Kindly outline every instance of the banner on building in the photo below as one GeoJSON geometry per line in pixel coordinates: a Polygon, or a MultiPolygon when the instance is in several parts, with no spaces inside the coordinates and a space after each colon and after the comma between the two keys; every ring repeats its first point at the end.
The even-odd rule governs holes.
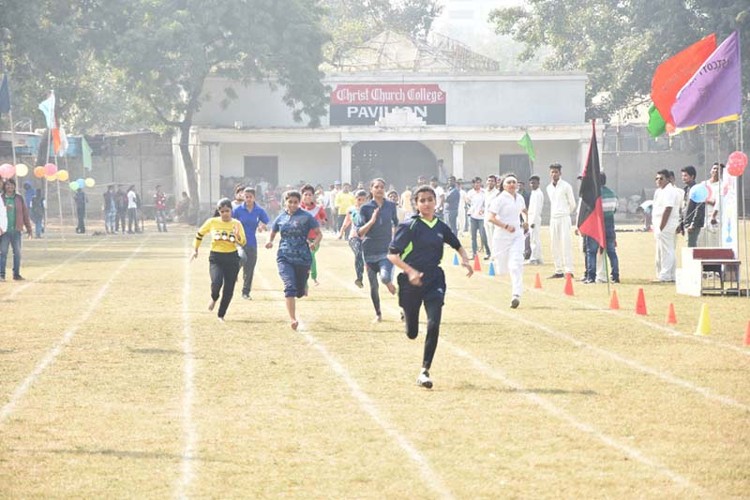
{"type": "Polygon", "coordinates": [[[406,108],[412,111],[417,119],[421,120],[428,125],[446,124],[446,93],[440,89],[438,84],[340,84],[335,87],[330,96],[330,125],[373,125],[393,110],[397,108],[406,108]]]}

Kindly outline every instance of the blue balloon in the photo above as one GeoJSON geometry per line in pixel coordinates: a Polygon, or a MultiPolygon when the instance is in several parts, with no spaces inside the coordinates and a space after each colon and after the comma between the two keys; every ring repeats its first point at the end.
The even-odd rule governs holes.
{"type": "Polygon", "coordinates": [[[696,203],[700,203],[705,202],[709,195],[708,190],[705,184],[701,183],[702,184],[697,184],[690,189],[689,194],[689,199],[696,203]]]}

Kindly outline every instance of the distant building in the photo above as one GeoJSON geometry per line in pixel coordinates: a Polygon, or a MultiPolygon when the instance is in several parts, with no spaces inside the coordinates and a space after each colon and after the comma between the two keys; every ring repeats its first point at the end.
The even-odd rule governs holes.
{"type": "MultiPolygon", "coordinates": [[[[273,185],[297,184],[300,180],[329,184],[337,180],[357,182],[382,177],[399,188],[414,183],[419,175],[445,177],[451,174],[464,179],[512,171],[524,178],[536,171],[546,177],[549,163],[562,162],[564,177],[574,181],[588,151],[591,126],[584,123],[586,74],[579,72],[537,73],[501,73],[495,70],[495,62],[450,39],[437,35],[425,43],[387,32],[348,53],[324,79],[331,90],[328,112],[317,129],[293,121],[291,110],[282,102],[283,89],[272,90],[263,82],[246,86],[218,76],[208,79],[204,95],[212,96],[195,116],[190,142],[199,180],[201,202],[214,202],[220,194],[221,178],[240,178],[256,183],[262,177],[273,185]],[[536,162],[533,166],[518,142],[527,130],[536,150],[536,162]],[[224,107],[219,99],[230,86],[239,98],[224,107]]],[[[180,155],[175,147],[175,192],[185,190],[186,183],[180,155]]]]}

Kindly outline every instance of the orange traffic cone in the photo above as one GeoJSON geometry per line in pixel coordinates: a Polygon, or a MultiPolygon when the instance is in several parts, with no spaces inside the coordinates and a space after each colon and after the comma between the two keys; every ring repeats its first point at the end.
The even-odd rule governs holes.
{"type": "Polygon", "coordinates": [[[620,308],[619,301],[616,290],[615,291],[614,289],[612,294],[609,308],[613,310],[619,310],[620,308]]]}
{"type": "Polygon", "coordinates": [[[536,289],[540,289],[542,288],[542,284],[540,274],[538,273],[536,273],[534,288],[536,289]]]}
{"type": "Polygon", "coordinates": [[[638,293],[635,312],[639,315],[647,315],[647,310],[645,301],[645,297],[644,293],[643,288],[639,288],[638,293]]]}
{"type": "Polygon", "coordinates": [[[744,345],[748,347],[750,347],[750,321],[748,321],[746,328],[744,340],[744,345]]]}
{"type": "Polygon", "coordinates": [[[481,271],[481,266],[478,254],[475,254],[474,259],[473,271],[481,271]]]}
{"type": "Polygon", "coordinates": [[[669,305],[667,318],[665,322],[669,325],[676,325],[677,323],[676,317],[675,310],[673,303],[670,303],[669,305]]]}
{"type": "Polygon", "coordinates": [[[570,273],[566,273],[566,280],[564,290],[565,295],[573,296],[574,294],[572,280],[572,274],[570,273]]]}

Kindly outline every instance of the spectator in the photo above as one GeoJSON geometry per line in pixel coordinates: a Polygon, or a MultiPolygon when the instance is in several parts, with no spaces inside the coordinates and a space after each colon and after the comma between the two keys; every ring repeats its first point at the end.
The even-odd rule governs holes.
{"type": "Polygon", "coordinates": [[[109,185],[106,192],[103,195],[103,208],[105,223],[105,232],[108,234],[114,234],[116,230],[115,222],[116,224],[117,207],[116,194],[114,189],[114,185],[109,185]]]}
{"type": "Polygon", "coordinates": [[[721,247],[721,226],[720,222],[721,204],[720,181],[721,175],[723,174],[724,164],[714,163],[711,169],[709,178],[706,182],[709,192],[705,209],[704,236],[705,246],[710,247],[721,247]]]}
{"type": "Polygon", "coordinates": [[[133,226],[135,225],[135,232],[139,231],[138,230],[137,213],[138,215],[138,198],[133,184],[128,188],[127,195],[127,207],[128,229],[128,234],[134,234],[133,226]]]}
{"type": "Polygon", "coordinates": [[[27,206],[22,195],[16,193],[16,184],[13,179],[9,179],[4,182],[2,199],[5,206],[5,210],[7,217],[7,227],[0,237],[0,281],[5,281],[5,277],[7,258],[10,249],[12,246],[13,254],[13,266],[12,271],[14,280],[24,280],[20,273],[22,240],[22,232],[25,227],[29,238],[33,237],[28,207],[27,206]]]}
{"type": "Polygon", "coordinates": [[[448,177],[447,188],[445,193],[444,214],[448,225],[456,236],[458,235],[457,224],[459,205],[461,197],[460,189],[456,182],[456,177],[452,175],[448,177]]]}
{"type": "Polygon", "coordinates": [[[75,192],[74,199],[77,217],[77,222],[76,233],[81,234],[85,234],[86,230],[85,226],[86,206],[88,201],[87,196],[81,186],[75,192]]]}
{"type": "Polygon", "coordinates": [[[45,215],[46,201],[40,188],[37,188],[33,197],[32,200],[30,212],[31,219],[34,223],[35,227],[35,236],[37,239],[41,238],[44,231],[45,215]]]}
{"type": "Polygon", "coordinates": [[[541,233],[542,213],[544,205],[544,195],[540,187],[540,176],[534,175],[529,178],[529,185],[531,189],[529,196],[528,214],[529,232],[530,255],[527,263],[532,264],[539,265],[543,264],[541,240],[541,233]]]}
{"type": "Polygon", "coordinates": [[[471,258],[474,259],[478,254],[477,232],[481,235],[481,240],[486,256],[489,257],[490,253],[487,237],[484,226],[485,202],[485,193],[482,187],[482,181],[480,177],[473,178],[473,189],[469,190],[466,196],[467,201],[471,235],[472,249],[472,254],[471,258]]]}
{"type": "Polygon", "coordinates": [[[697,246],[698,239],[705,220],[705,202],[695,202],[690,195],[691,190],[696,184],[696,169],[692,166],[687,166],[681,169],[682,180],[685,185],[683,199],[683,208],[680,212],[680,222],[678,228],[678,233],[683,234],[687,231],[688,247],[693,248],[697,246]]]}
{"type": "Polygon", "coordinates": [[[176,208],[176,216],[180,222],[184,222],[187,218],[189,212],[190,204],[190,198],[187,192],[183,191],[181,195],[181,200],[177,203],[176,208]]]}
{"type": "Polygon", "coordinates": [[[119,229],[123,235],[126,231],[126,221],[128,210],[128,195],[122,190],[122,186],[119,184],[115,194],[116,206],[115,231],[116,233],[119,229]]]}
{"type": "Polygon", "coordinates": [[[167,218],[167,204],[166,206],[167,199],[166,194],[161,190],[161,185],[156,185],[156,192],[154,195],[155,218],[159,232],[167,232],[166,220],[167,218]]]}
{"type": "Polygon", "coordinates": [[[652,211],[654,228],[654,236],[656,244],[656,263],[657,277],[655,282],[674,282],[676,265],[675,248],[676,231],[679,221],[679,208],[681,197],[681,193],[675,190],[669,182],[669,171],[664,169],[657,172],[656,181],[657,188],[655,192],[652,211]]]}
{"type": "Polygon", "coordinates": [[[546,189],[550,202],[550,222],[551,250],[554,261],[554,272],[549,278],[563,278],[566,273],[573,275],[573,266],[571,232],[571,213],[576,210],[576,203],[572,187],[569,183],[561,178],[561,171],[562,167],[560,163],[552,163],[549,168],[551,181],[546,189]]]}

